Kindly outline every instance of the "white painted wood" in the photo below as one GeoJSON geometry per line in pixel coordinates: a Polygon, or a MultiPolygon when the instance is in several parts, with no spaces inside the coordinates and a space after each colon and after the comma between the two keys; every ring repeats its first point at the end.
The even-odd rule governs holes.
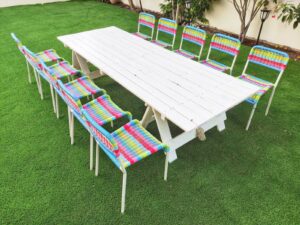
{"type": "Polygon", "coordinates": [[[142,126],[145,128],[149,125],[148,124],[155,120],[154,115],[152,108],[148,106],[146,109],[146,110],[141,121],[142,126]]]}
{"type": "Polygon", "coordinates": [[[200,125],[233,107],[252,95],[258,90],[256,86],[251,85],[212,69],[167,50],[143,40],[115,27],[107,28],[84,32],[76,34],[59,37],[62,42],[83,57],[110,76],[115,80],[144,101],[174,123],[186,131],[194,129],[200,126],[200,125]]]}
{"type": "Polygon", "coordinates": [[[127,173],[125,169],[123,172],[122,187],[121,203],[121,213],[124,214],[125,210],[125,205],[126,193],[127,177],[127,173]]]}
{"type": "MultiPolygon", "coordinates": [[[[158,128],[161,138],[162,142],[167,144],[172,142],[172,138],[169,126],[167,120],[161,118],[161,114],[153,109],[152,108],[155,117],[158,128]]],[[[170,163],[176,160],[177,158],[176,149],[171,147],[173,146],[171,145],[169,145],[170,151],[168,154],[167,159],[168,157],[168,162],[170,162],[170,163]]]]}
{"type": "Polygon", "coordinates": [[[168,155],[168,161],[171,162],[177,158],[175,150],[197,136],[196,129],[201,128],[204,132],[216,126],[220,132],[225,129],[226,111],[235,106],[254,94],[259,90],[256,86],[247,83],[177,54],[146,41],[116,27],[105,28],[63,36],[57,38],[67,46],[81,58],[73,57],[73,64],[79,64],[82,59],[91,63],[146,103],[148,107],[142,120],[142,125],[147,126],[153,119],[153,110],[162,141],[170,146],[172,151],[168,155]],[[184,133],[172,139],[167,119],[183,129],[184,133]]]}

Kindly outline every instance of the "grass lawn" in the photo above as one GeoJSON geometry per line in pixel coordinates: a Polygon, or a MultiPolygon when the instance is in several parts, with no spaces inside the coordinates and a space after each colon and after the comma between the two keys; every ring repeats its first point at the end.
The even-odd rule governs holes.
{"type": "MultiPolygon", "coordinates": [[[[264,97],[259,104],[249,131],[244,130],[251,108],[246,102],[228,112],[225,131],[219,133],[216,128],[207,133],[207,141],[201,142],[195,139],[178,150],[178,160],[169,166],[169,182],[163,182],[164,155],[159,153],[128,169],[127,203],[125,215],[120,215],[121,181],[121,173],[104,154],[100,152],[100,173],[98,178],[88,168],[89,135],[77,122],[75,132],[75,145],[71,147],[68,132],[67,112],[65,105],[60,100],[60,106],[63,116],[58,120],[53,113],[49,88],[44,83],[45,100],[41,101],[35,84],[28,84],[24,59],[9,36],[10,32],[15,32],[28,47],[35,51],[53,48],[67,60],[71,60],[71,51],[63,46],[55,37],[61,35],[114,25],[131,32],[136,30],[137,14],[121,8],[93,1],[82,1],[30,6],[23,6],[0,9],[0,79],[1,89],[0,108],[0,224],[171,224],[193,225],[198,224],[300,224],[300,136],[299,105],[300,101],[299,80],[300,63],[291,60],[276,93],[269,116],[265,118],[264,113],[269,95],[264,97]]],[[[97,79],[97,84],[105,89],[121,107],[132,112],[135,118],[141,119],[145,108],[142,102],[108,77],[97,79]]],[[[243,46],[234,71],[235,76],[240,75],[250,48],[243,46]]],[[[148,130],[159,137],[155,124],[151,124],[148,130]]],[[[207,54],[207,44],[203,54],[207,54]]],[[[172,126],[174,133],[179,131],[172,126]]]]}

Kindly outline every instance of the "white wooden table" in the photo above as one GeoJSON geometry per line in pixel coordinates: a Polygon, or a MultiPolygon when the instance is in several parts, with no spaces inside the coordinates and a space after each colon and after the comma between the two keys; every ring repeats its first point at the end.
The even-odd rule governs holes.
{"type": "Polygon", "coordinates": [[[205,132],[210,129],[216,126],[220,132],[225,129],[226,111],[240,103],[258,91],[257,87],[210,68],[146,41],[116,27],[109,27],[105,28],[57,37],[65,46],[70,48],[73,52],[73,65],[81,68],[86,74],[91,75],[87,65],[87,61],[91,63],[146,103],[147,107],[144,115],[142,121],[144,128],[151,122],[155,120],[157,124],[162,141],[169,145],[172,150],[168,157],[169,162],[173,161],[177,158],[176,149],[195,138],[205,139],[205,132]],[[168,123],[168,119],[179,127],[184,131],[179,135],[172,138],[168,123]]]}

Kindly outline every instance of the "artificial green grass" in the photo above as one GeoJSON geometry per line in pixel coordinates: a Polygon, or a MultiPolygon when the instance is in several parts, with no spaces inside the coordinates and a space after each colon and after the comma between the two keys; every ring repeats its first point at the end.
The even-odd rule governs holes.
{"type": "MultiPolygon", "coordinates": [[[[226,130],[220,133],[215,128],[207,133],[207,141],[202,142],[195,140],[178,149],[178,160],[170,165],[168,182],[163,182],[164,155],[159,153],[129,168],[125,216],[120,214],[121,180],[121,173],[104,154],[100,152],[100,173],[98,178],[88,168],[89,135],[77,122],[75,126],[75,146],[70,146],[66,108],[61,101],[60,106],[63,116],[57,121],[52,110],[49,88],[44,83],[45,100],[41,102],[35,84],[28,84],[24,59],[9,36],[9,32],[15,32],[29,48],[35,51],[53,48],[69,61],[71,53],[55,38],[61,35],[114,25],[131,32],[136,30],[137,14],[121,8],[93,1],[82,1],[30,6],[23,6],[0,9],[0,71],[1,93],[0,104],[1,108],[0,147],[0,224],[171,224],[181,224],[185,225],[204,224],[300,224],[300,167],[299,76],[300,63],[291,60],[276,93],[269,116],[265,117],[264,112],[269,94],[260,101],[249,132],[244,130],[250,112],[251,106],[243,103],[227,113],[226,130]]],[[[134,117],[140,119],[145,109],[142,102],[108,77],[97,79],[96,83],[107,90],[117,104],[133,113],[134,117]]],[[[250,48],[243,46],[234,71],[235,75],[240,75],[250,48]]],[[[148,130],[159,137],[155,124],[151,124],[148,130]]],[[[174,133],[178,133],[178,129],[172,126],[174,133]]],[[[208,53],[206,44],[204,56],[208,53]]]]}

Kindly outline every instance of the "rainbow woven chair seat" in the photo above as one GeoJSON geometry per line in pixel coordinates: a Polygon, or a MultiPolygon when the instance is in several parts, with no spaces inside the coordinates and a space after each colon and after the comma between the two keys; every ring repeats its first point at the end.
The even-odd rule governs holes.
{"type": "Polygon", "coordinates": [[[108,123],[120,118],[124,117],[128,117],[129,120],[133,119],[132,118],[131,113],[123,110],[111,100],[110,96],[105,94],[84,105],[82,107],[86,112],[97,124],[101,126],[108,123]]]}
{"type": "MultiPolygon", "coordinates": [[[[99,164],[99,146],[119,169],[121,170],[123,174],[121,206],[121,213],[124,213],[125,209],[125,203],[126,187],[127,175],[126,168],[157,152],[159,151],[163,151],[168,155],[169,148],[164,144],[159,141],[151,134],[144,128],[138,120],[132,120],[120,128],[115,131],[111,133],[107,131],[95,121],[85,109],[83,109],[83,115],[85,116],[91,133],[95,139],[97,144],[96,147],[96,158],[95,175],[98,176],[99,164]]],[[[166,158],[166,165],[167,163],[167,156],[166,158]]],[[[165,175],[167,171],[165,168],[165,175]]]]}
{"type": "Polygon", "coordinates": [[[37,53],[36,54],[37,57],[46,63],[51,62],[55,62],[63,60],[57,53],[54,49],[50,49],[37,53]]]}
{"type": "Polygon", "coordinates": [[[196,58],[196,55],[193,53],[186,50],[182,50],[178,49],[179,50],[175,50],[175,52],[187,58],[193,59],[196,58]]]}
{"type": "Polygon", "coordinates": [[[224,72],[228,70],[229,70],[230,74],[232,74],[233,68],[241,45],[240,40],[229,36],[218,33],[212,37],[212,41],[211,41],[208,54],[206,60],[201,61],[201,63],[217,70],[224,72]],[[212,51],[213,51],[220,54],[221,53],[231,56],[232,58],[231,64],[228,66],[218,61],[210,59],[210,58],[212,51]]]}
{"type": "Polygon", "coordinates": [[[221,63],[214,60],[209,59],[207,60],[203,60],[201,63],[214,69],[224,72],[230,69],[231,68],[221,63]]]}
{"type": "Polygon", "coordinates": [[[155,40],[152,40],[152,44],[153,43],[160,46],[165,48],[169,48],[173,49],[174,47],[177,29],[177,25],[176,21],[165,18],[160,18],[158,22],[157,32],[155,40]],[[168,40],[164,41],[160,39],[161,35],[159,34],[165,34],[163,35],[167,36],[168,40]]]}
{"type": "Polygon", "coordinates": [[[130,121],[132,117],[130,113],[123,110],[113,102],[104,89],[99,88],[91,79],[85,76],[65,84],[60,80],[58,82],[63,99],[68,106],[69,115],[70,129],[71,144],[75,143],[74,142],[74,127],[73,119],[74,115],[80,123],[87,129],[86,121],[82,114],[82,109],[86,110],[90,117],[94,119],[99,125],[103,125],[111,122],[122,117],[127,116],[130,121]],[[97,95],[102,95],[85,104],[81,104],[83,99],[89,97],[93,97],[97,94],[97,95]]]}
{"type": "MultiPolygon", "coordinates": [[[[22,54],[23,54],[26,60],[27,69],[28,73],[28,79],[29,83],[32,83],[31,75],[31,71],[29,65],[31,65],[33,69],[35,77],[37,80],[36,71],[36,65],[34,61],[32,61],[31,56],[28,56],[26,51],[24,49],[25,46],[22,43],[16,36],[14,33],[11,33],[11,36],[16,43],[18,48],[22,54]]],[[[57,54],[55,50],[51,49],[50,49],[38,53],[34,55],[38,58],[38,61],[40,59],[47,63],[52,62],[57,62],[62,60],[62,58],[57,54]]],[[[40,89],[38,81],[36,81],[37,82],[39,93],[40,91],[40,89]]]]}
{"type": "Polygon", "coordinates": [[[272,102],[275,91],[284,72],[286,68],[287,64],[289,60],[289,57],[287,53],[263,46],[257,45],[252,48],[249,55],[245,66],[241,76],[237,77],[246,82],[250,83],[259,87],[260,89],[256,94],[245,101],[253,105],[253,107],[248,121],[246,126],[246,130],[250,129],[249,128],[258,103],[262,96],[270,89],[272,89],[272,92],[270,96],[265,114],[267,117],[272,102]],[[247,69],[250,64],[254,64],[256,68],[260,66],[267,68],[271,70],[276,71],[277,77],[275,83],[270,82],[252,75],[246,73],[247,69]]]}
{"type": "MultiPolygon", "coordinates": [[[[123,167],[126,168],[151,155],[161,150],[167,151],[168,147],[164,144],[159,141],[144,128],[142,126],[139,121],[133,120],[128,123],[111,134],[115,140],[118,146],[118,152],[120,161],[123,167]]],[[[120,168],[119,162],[115,165],[120,168]]]]}
{"type": "Polygon", "coordinates": [[[151,42],[155,44],[164,48],[168,48],[172,47],[172,45],[166,42],[159,40],[152,40],[151,42]]]}
{"type": "Polygon", "coordinates": [[[62,62],[58,62],[58,63],[51,66],[49,66],[50,71],[51,70],[53,75],[56,76],[57,79],[61,79],[69,76],[80,75],[81,72],[70,65],[70,63],[66,61],[60,61],[62,62]]]}
{"type": "Polygon", "coordinates": [[[141,38],[146,40],[151,39],[151,36],[141,33],[135,32],[137,33],[132,33],[135,35],[141,38]]]}
{"type": "Polygon", "coordinates": [[[175,51],[177,53],[185,57],[192,59],[196,59],[200,60],[201,55],[202,53],[203,47],[205,43],[206,37],[206,33],[204,30],[191,26],[185,26],[183,31],[180,45],[179,49],[175,51]],[[184,49],[184,47],[186,43],[189,43],[191,48],[199,49],[199,53],[196,54],[191,52],[184,49]]]}
{"type": "Polygon", "coordinates": [[[138,31],[135,33],[133,34],[135,35],[146,40],[152,39],[153,38],[155,23],[155,16],[147,13],[142,12],[139,14],[138,27],[138,31]],[[141,31],[141,28],[144,29],[148,30],[150,31],[146,34],[145,32],[147,31],[141,31]]]}
{"type": "Polygon", "coordinates": [[[43,99],[43,94],[42,83],[40,77],[41,77],[49,83],[50,87],[51,94],[54,112],[58,115],[56,116],[59,117],[59,111],[57,107],[58,107],[57,93],[60,94],[58,89],[57,88],[57,80],[68,77],[76,75],[81,75],[81,72],[74,68],[66,61],[60,61],[54,65],[48,66],[44,61],[37,57],[34,53],[30,51],[27,47],[23,46],[22,50],[26,56],[31,65],[33,66],[38,86],[38,89],[41,96],[41,99],[43,99]],[[53,89],[57,90],[56,91],[55,93],[56,95],[55,99],[53,89]]]}
{"type": "Polygon", "coordinates": [[[58,84],[61,95],[63,99],[68,106],[72,111],[72,112],[77,114],[80,115],[80,119],[82,119],[81,114],[82,103],[81,101],[83,98],[92,97],[97,94],[99,95],[104,94],[107,92],[105,90],[98,87],[89,77],[85,76],[84,76],[67,83],[64,83],[60,80],[58,80],[58,84]]]}
{"type": "Polygon", "coordinates": [[[269,89],[273,87],[273,83],[269,82],[251,75],[242,75],[238,78],[240,79],[247,82],[255,85],[259,87],[260,89],[256,94],[246,100],[247,102],[252,104],[256,104],[259,100],[269,89]]]}
{"type": "Polygon", "coordinates": [[[105,93],[105,90],[101,89],[87,76],[83,76],[68,83],[64,84],[65,90],[73,99],[77,100],[83,98],[83,97],[92,96],[100,92],[105,93]]]}

